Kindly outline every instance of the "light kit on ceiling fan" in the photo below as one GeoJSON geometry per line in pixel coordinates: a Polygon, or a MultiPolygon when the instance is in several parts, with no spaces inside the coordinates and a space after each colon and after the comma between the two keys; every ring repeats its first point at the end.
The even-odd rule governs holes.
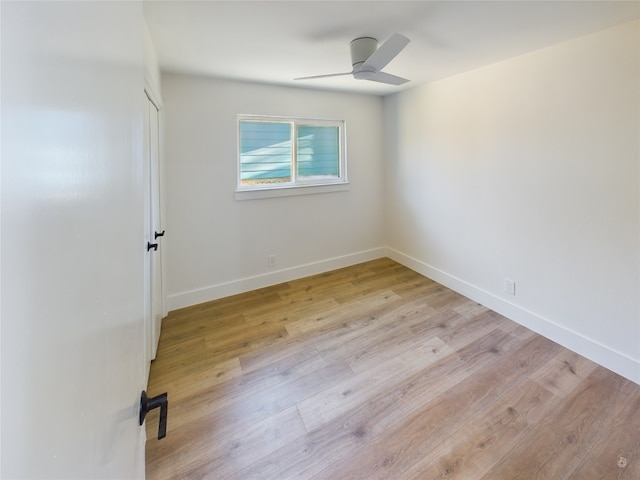
{"type": "Polygon", "coordinates": [[[352,70],[349,72],[319,75],[295,78],[295,80],[304,80],[351,75],[356,79],[365,80],[394,85],[402,85],[410,80],[383,72],[382,69],[402,51],[410,41],[407,37],[396,32],[385,42],[378,48],[376,39],[371,37],[360,37],[353,40],[350,45],[350,49],[352,64],[352,70]]]}

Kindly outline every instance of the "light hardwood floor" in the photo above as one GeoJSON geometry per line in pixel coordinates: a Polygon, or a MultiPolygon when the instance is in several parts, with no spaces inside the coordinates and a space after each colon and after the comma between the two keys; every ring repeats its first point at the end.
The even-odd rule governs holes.
{"type": "Polygon", "coordinates": [[[172,312],[164,322],[157,359],[153,362],[148,394],[169,393],[168,437],[157,441],[157,412],[147,416],[147,479],[330,480],[372,479],[557,480],[640,479],[640,386],[619,376],[386,258],[172,312]]]}

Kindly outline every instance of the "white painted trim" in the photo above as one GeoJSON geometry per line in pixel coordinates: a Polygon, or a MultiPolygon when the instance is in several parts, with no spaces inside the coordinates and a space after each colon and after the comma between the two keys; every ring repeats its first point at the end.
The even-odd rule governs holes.
{"type": "Polygon", "coordinates": [[[399,263],[461,294],[569,349],[634,382],[640,384],[640,359],[634,359],[620,352],[614,350],[592,339],[586,337],[534,312],[530,311],[454,276],[398,251],[387,247],[387,256],[399,263]]]}
{"type": "Polygon", "coordinates": [[[347,175],[346,120],[294,117],[272,116],[246,114],[238,114],[237,119],[237,173],[238,185],[235,196],[236,200],[242,200],[299,195],[350,190],[347,175]],[[240,126],[243,121],[266,122],[277,122],[290,125],[291,129],[292,153],[292,183],[286,184],[243,186],[241,184],[241,139],[240,126]],[[297,129],[298,125],[309,126],[325,126],[338,128],[339,134],[339,176],[323,179],[314,179],[307,181],[301,180],[296,172],[297,158],[297,129]]]}
{"type": "Polygon", "coordinates": [[[327,193],[343,191],[348,191],[350,187],[348,182],[343,182],[339,183],[330,183],[322,185],[306,185],[300,184],[292,186],[270,188],[238,190],[235,193],[235,200],[251,200],[255,199],[279,197],[301,195],[310,194],[327,193]]]}
{"type": "Polygon", "coordinates": [[[363,251],[319,261],[295,267],[288,268],[231,281],[194,290],[179,293],[167,296],[169,310],[174,310],[253,290],[337,269],[387,256],[385,247],[380,247],[374,249],[363,251]]]}

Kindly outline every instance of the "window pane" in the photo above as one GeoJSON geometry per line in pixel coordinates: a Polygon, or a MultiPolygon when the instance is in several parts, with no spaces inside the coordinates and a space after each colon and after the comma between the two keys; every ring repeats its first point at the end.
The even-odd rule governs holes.
{"type": "Polygon", "coordinates": [[[340,173],[339,168],[339,128],[335,126],[311,126],[299,125],[297,128],[297,160],[298,176],[306,180],[314,178],[325,178],[338,177],[340,173]]]}
{"type": "Polygon", "coordinates": [[[291,132],[291,127],[289,123],[279,123],[248,121],[240,121],[240,179],[242,185],[246,185],[291,182],[292,151],[291,132]]]}

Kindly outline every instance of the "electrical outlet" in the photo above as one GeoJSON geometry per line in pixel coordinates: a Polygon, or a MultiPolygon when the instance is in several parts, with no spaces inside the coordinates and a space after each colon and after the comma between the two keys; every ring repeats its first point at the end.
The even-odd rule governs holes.
{"type": "Polygon", "coordinates": [[[268,255],[268,266],[270,267],[274,267],[276,264],[276,256],[275,254],[272,254],[268,255]]]}
{"type": "Polygon", "coordinates": [[[505,292],[511,295],[515,295],[516,291],[516,287],[515,280],[507,278],[505,278],[504,281],[504,288],[505,292]]]}

